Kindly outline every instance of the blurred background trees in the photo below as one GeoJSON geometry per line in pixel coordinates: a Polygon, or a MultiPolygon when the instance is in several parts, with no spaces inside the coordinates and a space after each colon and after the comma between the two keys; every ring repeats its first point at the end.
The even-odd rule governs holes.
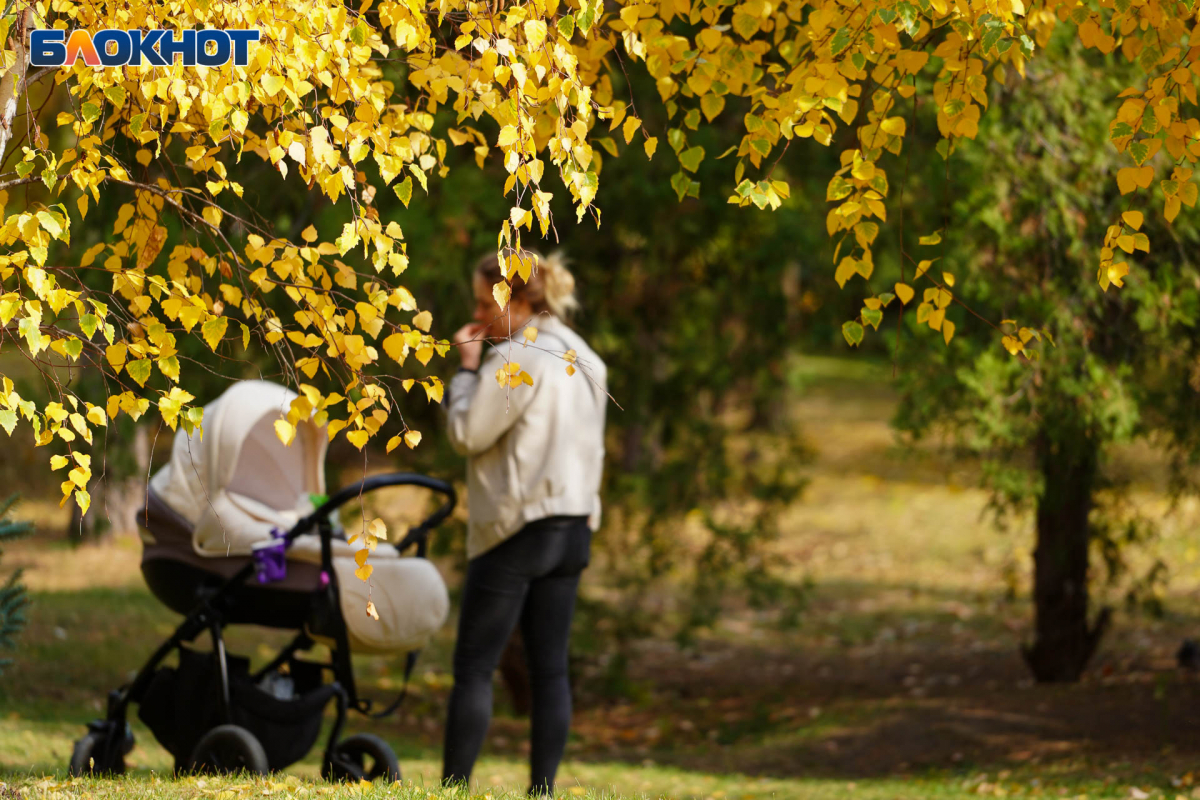
{"type": "MultiPolygon", "coordinates": [[[[1130,510],[1119,481],[1105,468],[1113,446],[1144,436],[1168,452],[1175,492],[1195,488],[1188,470],[1200,455],[1198,406],[1200,281],[1196,258],[1200,235],[1191,220],[1181,216],[1169,227],[1155,216],[1130,215],[1119,243],[1133,266],[1123,288],[1103,292],[1091,278],[1108,223],[1130,207],[1110,181],[1119,159],[1108,140],[1109,115],[1103,106],[1135,80],[1106,60],[1059,39],[1024,81],[1015,77],[994,95],[976,144],[959,148],[951,164],[944,261],[957,275],[961,307],[949,312],[959,331],[950,348],[922,346],[928,338],[913,330],[897,349],[903,401],[896,421],[900,429],[917,435],[948,431],[963,452],[981,457],[997,515],[1006,519],[1032,508],[1036,530],[1032,592],[1036,610],[1035,636],[1023,652],[1035,678],[1042,681],[1073,681],[1079,678],[1108,622],[1110,610],[1089,608],[1089,583],[1121,573],[1128,547],[1153,535],[1153,523],[1130,510]],[[1008,319],[1035,320],[1054,336],[1034,361],[1011,357],[996,345],[1000,335],[989,322],[1008,319]],[[1159,246],[1147,255],[1138,251],[1146,229],[1159,246]]],[[[1145,598],[1166,565],[1157,564],[1136,583],[1145,598]]]]}

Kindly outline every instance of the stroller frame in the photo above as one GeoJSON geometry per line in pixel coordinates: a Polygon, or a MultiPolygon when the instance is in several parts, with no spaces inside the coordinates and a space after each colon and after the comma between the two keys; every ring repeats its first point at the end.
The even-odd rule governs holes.
{"type": "MultiPolygon", "coordinates": [[[[408,684],[419,650],[407,654],[404,686],[396,700],[380,712],[373,712],[371,700],[360,697],[354,678],[346,624],[340,608],[337,576],[332,564],[333,528],[330,517],[341,506],[369,492],[388,487],[411,485],[430,489],[446,497],[444,504],[394,545],[399,553],[416,544],[417,557],[424,557],[428,534],[449,516],[456,504],[456,494],[450,483],[410,472],[372,476],[338,491],[284,534],[287,547],[300,535],[315,529],[320,538],[321,568],[328,579],[316,592],[318,613],[330,615],[329,621],[335,645],[329,662],[316,665],[333,673],[331,686],[336,703],[336,716],[325,746],[322,774],[354,775],[353,764],[346,764],[337,747],[349,708],[376,719],[396,711],[406,695],[408,684]]],[[[148,659],[132,681],[109,693],[106,717],[87,724],[89,733],[77,742],[69,770],[75,774],[124,772],[124,758],[135,744],[127,718],[130,703],[140,703],[160,664],[173,652],[208,632],[218,668],[220,718],[227,724],[234,724],[229,665],[223,635],[230,611],[236,606],[238,590],[256,573],[254,559],[214,590],[201,597],[197,605],[148,659]]],[[[316,643],[304,629],[270,662],[249,677],[255,683],[316,643]]],[[[175,766],[180,768],[179,754],[175,766]]]]}

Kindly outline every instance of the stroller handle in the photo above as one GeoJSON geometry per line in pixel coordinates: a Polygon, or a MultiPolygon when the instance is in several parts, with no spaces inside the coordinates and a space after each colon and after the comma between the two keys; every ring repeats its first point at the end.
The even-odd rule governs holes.
{"type": "Polygon", "coordinates": [[[399,551],[424,538],[427,533],[447,518],[456,506],[457,498],[455,490],[449,482],[414,473],[391,473],[380,475],[370,476],[355,484],[342,488],[310,514],[298,522],[286,536],[289,542],[298,535],[310,529],[341,506],[362,495],[383,488],[404,485],[412,485],[426,488],[445,495],[447,501],[428,518],[412,529],[404,539],[395,545],[399,551]]]}

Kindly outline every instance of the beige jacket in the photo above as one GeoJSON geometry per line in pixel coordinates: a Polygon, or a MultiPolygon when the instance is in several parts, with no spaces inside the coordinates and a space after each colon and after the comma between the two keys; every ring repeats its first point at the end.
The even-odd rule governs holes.
{"type": "Polygon", "coordinates": [[[456,451],[468,457],[468,558],[474,558],[501,543],[531,521],[558,515],[588,516],[591,529],[599,527],[601,506],[599,491],[603,466],[607,381],[606,366],[581,337],[556,317],[547,314],[536,317],[530,324],[538,329],[536,343],[523,347],[523,334],[515,332],[511,340],[488,345],[478,373],[461,370],[450,382],[446,406],[449,438],[456,451]],[[533,384],[509,389],[500,387],[494,373],[511,361],[516,363],[533,378],[533,384]],[[576,351],[575,374],[568,376],[563,353],[576,351]]]}

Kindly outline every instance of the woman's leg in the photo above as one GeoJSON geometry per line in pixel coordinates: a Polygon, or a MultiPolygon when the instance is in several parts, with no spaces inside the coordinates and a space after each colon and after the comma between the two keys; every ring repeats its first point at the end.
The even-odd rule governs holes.
{"type": "Polygon", "coordinates": [[[572,710],[568,670],[569,637],[581,571],[587,565],[590,533],[584,520],[559,533],[567,539],[559,568],[548,575],[531,582],[521,617],[522,633],[526,648],[532,694],[531,733],[531,779],[530,794],[553,794],[555,776],[564,752],[569,732],[572,710]]]}
{"type": "Polygon", "coordinates": [[[449,702],[444,745],[443,783],[456,783],[468,780],[485,738],[492,712],[492,678],[506,642],[519,619],[529,585],[527,576],[509,565],[501,552],[492,551],[473,560],[468,564],[453,661],[454,683],[449,702]]]}

